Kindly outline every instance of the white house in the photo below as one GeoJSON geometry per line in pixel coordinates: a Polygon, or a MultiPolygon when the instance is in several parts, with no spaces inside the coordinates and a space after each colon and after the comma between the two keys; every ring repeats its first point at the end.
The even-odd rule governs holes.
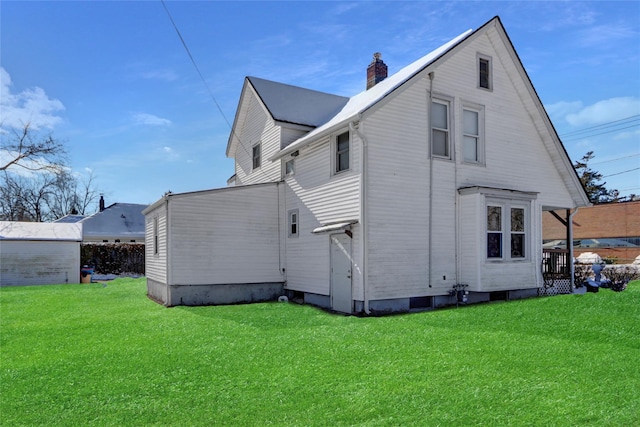
{"type": "Polygon", "coordinates": [[[80,283],[80,243],[82,239],[82,224],[39,223],[4,221],[0,221],[0,286],[37,285],[75,283],[80,283]]]}
{"type": "Polygon", "coordinates": [[[367,90],[349,99],[252,77],[245,79],[226,154],[235,160],[235,173],[228,188],[183,194],[168,194],[146,209],[146,267],[149,295],[166,305],[227,303],[271,299],[282,294],[343,313],[383,313],[454,304],[458,290],[468,290],[470,302],[533,296],[542,285],[542,211],[567,210],[590,204],[572,164],[498,16],[476,30],[468,31],[387,78],[387,67],[377,53],[367,71],[367,90]]]}

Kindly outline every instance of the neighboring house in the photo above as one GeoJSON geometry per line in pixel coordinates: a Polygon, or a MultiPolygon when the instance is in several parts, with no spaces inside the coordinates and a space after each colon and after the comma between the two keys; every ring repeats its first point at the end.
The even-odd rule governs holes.
{"type": "MultiPolygon", "coordinates": [[[[640,201],[601,204],[579,209],[572,217],[573,243],[576,256],[585,252],[597,252],[601,257],[612,259],[619,263],[632,263],[640,254],[640,201]]],[[[565,224],[550,213],[544,213],[543,218],[543,236],[545,248],[566,248],[567,237],[565,224]]]]}
{"type": "Polygon", "coordinates": [[[72,283],[80,283],[80,243],[82,239],[82,225],[77,223],[65,224],[0,221],[0,286],[37,285],[72,283]]]}
{"type": "Polygon", "coordinates": [[[142,211],[148,206],[142,204],[116,203],[105,208],[104,198],[101,195],[99,212],[89,216],[75,215],[68,215],[54,222],[59,223],[70,223],[77,222],[83,224],[83,243],[99,242],[112,243],[145,243],[145,219],[142,211]]]}
{"type": "Polygon", "coordinates": [[[146,209],[146,271],[149,296],[168,306],[229,303],[270,299],[282,294],[343,313],[381,313],[454,304],[457,290],[467,289],[469,302],[535,296],[542,285],[542,212],[590,205],[572,164],[502,24],[497,16],[475,31],[468,31],[387,78],[386,67],[377,53],[368,69],[367,90],[349,99],[252,77],[245,79],[226,154],[235,160],[235,175],[228,181],[233,187],[181,194],[168,194],[146,209]]]}

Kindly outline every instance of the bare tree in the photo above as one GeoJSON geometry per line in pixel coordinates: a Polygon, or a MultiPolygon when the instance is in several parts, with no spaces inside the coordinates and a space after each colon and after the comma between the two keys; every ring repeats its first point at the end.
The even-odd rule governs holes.
{"type": "Polygon", "coordinates": [[[64,165],[66,161],[66,150],[63,144],[55,139],[50,135],[44,135],[39,133],[28,123],[19,129],[13,128],[8,134],[0,133],[0,171],[5,171],[12,167],[19,168],[30,171],[59,171],[64,165]]]}
{"type": "Polygon", "coordinates": [[[92,170],[87,177],[80,179],[66,171],[57,175],[56,190],[51,196],[49,200],[49,209],[51,213],[55,218],[59,218],[65,215],[70,214],[86,215],[90,213],[90,206],[98,200],[99,193],[94,184],[95,178],[92,170]]]}
{"type": "Polygon", "coordinates": [[[67,154],[64,145],[49,135],[40,134],[28,124],[19,129],[13,129],[8,133],[0,133],[0,220],[27,221],[48,221],[57,219],[70,213],[88,214],[90,205],[97,200],[99,192],[95,187],[93,171],[86,179],[79,180],[66,165],[67,154]]]}

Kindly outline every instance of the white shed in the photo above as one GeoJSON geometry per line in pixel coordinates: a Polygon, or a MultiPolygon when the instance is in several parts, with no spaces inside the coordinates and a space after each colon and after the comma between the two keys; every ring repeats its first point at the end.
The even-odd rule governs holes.
{"type": "Polygon", "coordinates": [[[37,285],[75,283],[80,283],[80,243],[82,239],[82,225],[77,223],[39,223],[0,221],[0,286],[37,285]]]}

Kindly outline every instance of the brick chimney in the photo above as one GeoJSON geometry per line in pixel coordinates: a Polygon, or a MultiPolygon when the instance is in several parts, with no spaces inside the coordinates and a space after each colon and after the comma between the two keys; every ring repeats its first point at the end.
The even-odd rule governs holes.
{"type": "Polygon", "coordinates": [[[367,68],[367,90],[374,86],[386,78],[388,71],[387,66],[381,59],[381,53],[377,52],[373,54],[373,59],[367,68]]]}

